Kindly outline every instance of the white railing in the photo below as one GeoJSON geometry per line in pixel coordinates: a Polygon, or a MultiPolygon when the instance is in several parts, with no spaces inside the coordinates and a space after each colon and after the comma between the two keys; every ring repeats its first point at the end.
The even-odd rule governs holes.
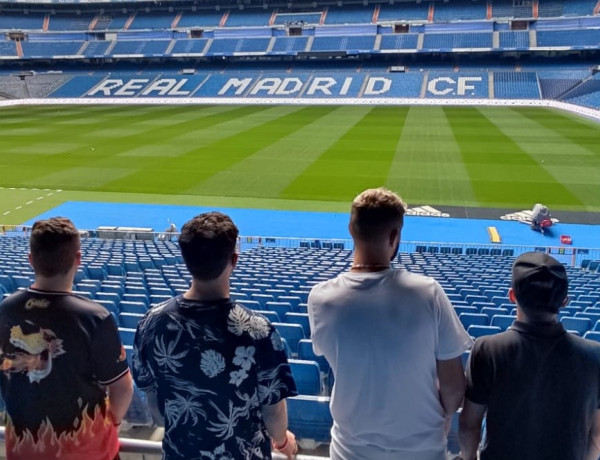
{"type": "MultiPolygon", "coordinates": [[[[128,438],[119,438],[120,448],[120,453],[139,454],[143,456],[146,455],[162,455],[162,451],[161,442],[143,440],[128,438]]],[[[299,455],[295,458],[298,460],[325,460],[327,457],[320,457],[304,455],[299,455]]],[[[4,443],[5,437],[5,427],[0,427],[0,441],[4,443]]],[[[287,457],[277,453],[273,453],[273,460],[283,460],[287,457]]]]}

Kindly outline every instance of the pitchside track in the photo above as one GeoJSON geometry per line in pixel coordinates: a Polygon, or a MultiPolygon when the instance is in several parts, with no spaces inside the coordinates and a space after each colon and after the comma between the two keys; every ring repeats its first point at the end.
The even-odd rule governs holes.
{"type": "Polygon", "coordinates": [[[349,200],[364,188],[383,185],[400,192],[409,203],[436,205],[526,209],[539,200],[554,209],[600,213],[600,124],[562,112],[539,108],[469,107],[286,106],[97,106],[42,106],[1,109],[0,113],[0,223],[19,224],[66,201],[81,201],[180,204],[323,211],[346,211],[349,200]]]}

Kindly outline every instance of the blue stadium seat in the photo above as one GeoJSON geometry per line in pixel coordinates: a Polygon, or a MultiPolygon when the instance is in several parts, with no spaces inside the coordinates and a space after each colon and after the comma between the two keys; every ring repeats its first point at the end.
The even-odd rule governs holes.
{"type": "Polygon", "coordinates": [[[133,345],[136,329],[134,328],[127,328],[119,327],[118,329],[119,335],[121,339],[123,345],[133,345]]]}
{"type": "Polygon", "coordinates": [[[280,334],[282,338],[286,339],[287,342],[294,356],[297,355],[298,349],[298,344],[300,340],[306,338],[302,326],[295,324],[291,324],[275,322],[274,321],[273,326],[277,329],[280,334]]]}
{"type": "Polygon", "coordinates": [[[590,340],[597,341],[595,342],[600,342],[600,332],[596,331],[589,331],[584,334],[584,338],[590,340]]]}
{"type": "Polygon", "coordinates": [[[298,359],[303,360],[315,361],[319,366],[320,370],[323,374],[327,374],[330,370],[330,366],[328,362],[324,356],[319,356],[314,353],[312,342],[310,339],[303,339],[299,341],[298,348],[298,359]]]}
{"type": "Polygon", "coordinates": [[[318,365],[315,361],[308,361],[304,360],[290,359],[289,362],[293,377],[300,395],[312,395],[317,396],[321,394],[321,380],[320,369],[318,365]]]}
{"type": "Polygon", "coordinates": [[[472,325],[467,328],[467,333],[474,338],[478,338],[484,336],[491,335],[502,332],[501,328],[496,326],[488,326],[472,325]]]}
{"type": "Polygon", "coordinates": [[[124,420],[133,425],[143,425],[148,426],[152,425],[152,418],[148,407],[147,398],[144,392],[138,389],[134,382],[134,391],[131,403],[124,417],[124,420]]]}
{"type": "Polygon", "coordinates": [[[118,307],[118,303],[113,300],[104,300],[94,299],[95,302],[103,306],[109,311],[115,314],[116,316],[119,312],[118,307]]]}
{"type": "Polygon", "coordinates": [[[592,329],[592,322],[589,318],[569,317],[564,317],[560,319],[560,320],[566,330],[571,331],[576,331],[579,335],[583,336],[586,332],[592,329]]]}
{"type": "Polygon", "coordinates": [[[482,308],[480,313],[482,314],[486,314],[490,319],[494,316],[497,315],[506,315],[508,314],[508,310],[503,308],[497,308],[485,307],[483,308],[482,308]]]}
{"type": "Polygon", "coordinates": [[[146,304],[142,302],[126,301],[120,301],[119,306],[119,311],[122,313],[134,313],[143,315],[147,312],[148,308],[146,304]]]}
{"type": "Polygon", "coordinates": [[[472,325],[476,325],[485,326],[489,325],[489,318],[487,315],[481,314],[463,313],[459,315],[459,319],[463,325],[464,328],[467,329],[472,325]]]}
{"type": "Polygon", "coordinates": [[[238,300],[240,301],[236,301],[236,302],[245,307],[249,309],[256,310],[262,310],[259,302],[252,300],[238,300]]]}
{"type": "Polygon", "coordinates": [[[256,293],[251,295],[252,300],[257,301],[259,304],[262,310],[268,310],[267,303],[270,302],[274,302],[275,298],[271,295],[256,293]]]}
{"type": "Polygon", "coordinates": [[[262,315],[269,320],[269,322],[273,323],[274,322],[280,322],[280,319],[277,313],[273,311],[263,310],[255,310],[255,312],[262,315]]]}
{"type": "Polygon", "coordinates": [[[287,313],[292,312],[292,307],[290,303],[286,302],[279,302],[269,301],[264,304],[264,310],[272,311],[278,314],[279,318],[283,319],[287,313]]]}
{"type": "Polygon", "coordinates": [[[501,315],[495,315],[492,317],[490,325],[498,327],[503,331],[507,330],[513,323],[516,319],[516,316],[512,316],[505,314],[501,315]]]}
{"type": "Polygon", "coordinates": [[[308,314],[302,313],[297,313],[289,312],[284,315],[284,322],[292,324],[298,324],[302,326],[306,337],[309,337],[311,332],[310,330],[310,326],[308,314]]]}
{"type": "Polygon", "coordinates": [[[295,397],[287,398],[288,420],[290,430],[295,433],[297,439],[310,439],[320,443],[329,443],[331,439],[330,431],[333,423],[333,421],[329,407],[329,397],[323,397],[302,395],[295,397]]]}
{"type": "Polygon", "coordinates": [[[119,326],[123,328],[136,329],[140,320],[142,319],[144,315],[139,313],[121,312],[118,317],[119,321],[119,326]]]}

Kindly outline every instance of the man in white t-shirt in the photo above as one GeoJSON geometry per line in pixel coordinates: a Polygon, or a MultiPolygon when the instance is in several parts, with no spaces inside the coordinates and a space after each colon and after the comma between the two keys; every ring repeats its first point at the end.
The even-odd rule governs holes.
{"type": "Polygon", "coordinates": [[[335,380],[331,401],[331,409],[334,420],[330,453],[332,460],[440,460],[446,457],[446,438],[449,421],[462,402],[465,385],[461,356],[473,342],[462,326],[441,286],[433,279],[390,267],[390,262],[397,254],[406,206],[398,195],[385,188],[365,190],[353,202],[349,227],[355,246],[353,265],[350,271],[314,287],[309,296],[308,304],[314,352],[325,357],[333,369],[335,380]]]}

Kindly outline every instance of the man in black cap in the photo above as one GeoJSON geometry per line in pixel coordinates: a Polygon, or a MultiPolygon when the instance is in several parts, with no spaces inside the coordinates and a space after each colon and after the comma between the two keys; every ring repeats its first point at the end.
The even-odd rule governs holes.
{"type": "Polygon", "coordinates": [[[523,254],[516,259],[512,271],[512,288],[509,292],[509,299],[517,304],[517,319],[506,332],[477,339],[472,350],[467,372],[467,390],[460,422],[459,436],[463,460],[475,460],[477,456],[483,417],[487,413],[485,438],[481,447],[480,460],[507,459],[597,460],[600,454],[600,344],[567,333],[557,318],[558,310],[567,303],[568,280],[565,267],[553,258],[543,253],[531,252],[523,254]]]}

